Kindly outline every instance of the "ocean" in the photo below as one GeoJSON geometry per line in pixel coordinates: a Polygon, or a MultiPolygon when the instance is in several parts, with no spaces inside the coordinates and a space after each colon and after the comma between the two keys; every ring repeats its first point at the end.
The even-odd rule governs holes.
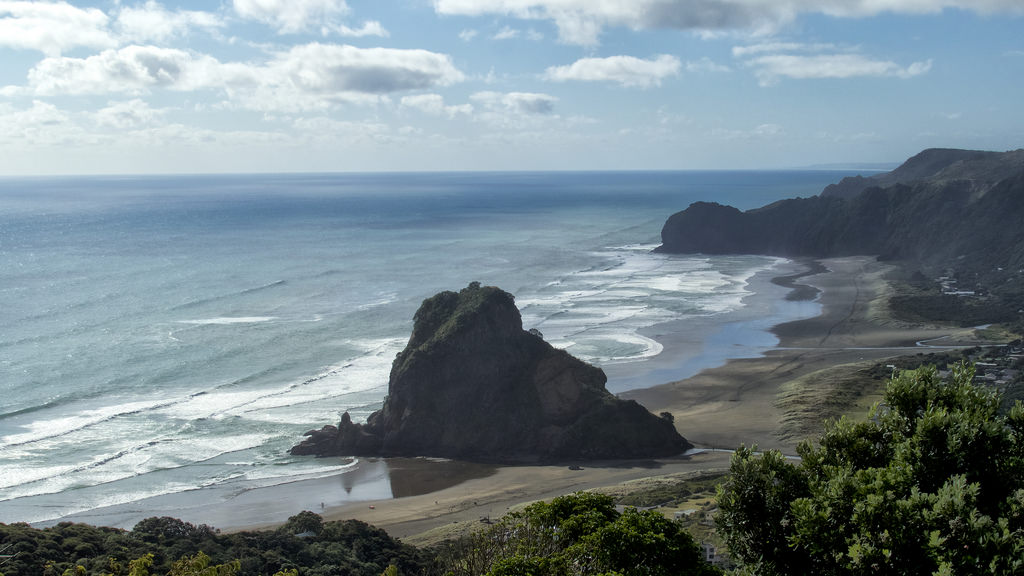
{"type": "Polygon", "coordinates": [[[20,178],[0,178],[0,521],[45,524],[108,507],[134,505],[144,511],[147,499],[208,489],[228,492],[344,473],[358,466],[349,460],[290,457],[286,452],[307,430],[336,422],[346,410],[359,422],[382,404],[392,360],[408,339],[414,313],[422,300],[442,290],[458,290],[474,280],[514,293],[526,328],[538,328],[549,342],[606,369],[613,392],[667,381],[727,358],[758,353],[774,342],[765,330],[776,322],[809,312],[752,309],[753,281],[786,265],[782,259],[754,256],[661,255],[652,253],[666,217],[700,199],[749,209],[786,197],[812,195],[848,174],[834,171],[767,172],[483,173],[347,174],[20,178]],[[656,327],[685,325],[690,318],[697,352],[686,367],[667,358],[656,327]],[[747,320],[737,323],[735,313],[745,310],[747,320]]]}

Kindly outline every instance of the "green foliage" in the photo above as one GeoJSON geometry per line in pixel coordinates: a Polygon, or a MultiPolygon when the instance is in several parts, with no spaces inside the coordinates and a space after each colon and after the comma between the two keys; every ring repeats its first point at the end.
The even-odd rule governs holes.
{"type": "Polygon", "coordinates": [[[459,292],[445,291],[425,300],[415,314],[413,334],[410,340],[410,347],[428,347],[447,340],[470,324],[474,316],[490,308],[514,307],[514,299],[512,295],[496,287],[490,286],[481,287],[480,282],[472,282],[459,292]]]}
{"type": "Polygon", "coordinates": [[[225,564],[211,565],[211,558],[201,551],[193,556],[185,556],[175,562],[167,576],[234,576],[241,570],[241,564],[239,560],[234,560],[225,564]]]}
{"type": "Polygon", "coordinates": [[[173,518],[151,518],[142,521],[131,531],[67,523],[44,529],[34,529],[26,524],[0,525],[0,543],[11,546],[9,554],[17,554],[3,565],[6,576],[35,576],[42,574],[78,576],[82,574],[110,576],[188,575],[219,576],[230,574],[293,576],[322,576],[339,574],[378,576],[392,564],[403,574],[421,574],[433,561],[428,554],[394,540],[383,531],[358,521],[326,522],[310,511],[291,517],[279,530],[220,534],[205,525],[197,527],[173,518]]]}
{"type": "Polygon", "coordinates": [[[531,505],[520,512],[510,514],[488,530],[453,544],[441,554],[441,563],[451,576],[512,576],[617,575],[621,576],[664,575],[678,576],[716,574],[716,570],[702,560],[699,547],[679,523],[668,520],[658,512],[627,509],[622,514],[616,510],[613,499],[606,495],[580,492],[531,505]]]}
{"type": "Polygon", "coordinates": [[[614,570],[625,575],[672,574],[700,574],[712,572],[702,567],[700,547],[678,523],[667,519],[657,511],[639,511],[628,507],[615,521],[604,525],[583,540],[584,549],[595,558],[596,563],[601,570],[614,570]]]}
{"type": "Polygon", "coordinates": [[[322,517],[310,511],[303,511],[296,515],[289,518],[285,524],[278,529],[279,532],[296,535],[301,534],[306,534],[319,535],[324,530],[324,525],[322,517]]]}
{"type": "Polygon", "coordinates": [[[954,368],[950,381],[942,381],[933,367],[902,372],[889,384],[883,401],[874,408],[865,422],[842,419],[829,425],[816,448],[807,442],[799,447],[800,463],[787,462],[776,451],[760,455],[743,448],[734,454],[730,478],[720,488],[718,526],[727,541],[732,557],[757,574],[1024,574],[1024,527],[1021,504],[1024,492],[1024,408],[1019,404],[1007,413],[1000,413],[1000,398],[997,392],[972,384],[974,368],[962,363],[954,368]]]}
{"type": "Polygon", "coordinates": [[[719,508],[716,524],[724,537],[731,556],[741,563],[756,566],[760,574],[789,574],[790,569],[801,565],[799,556],[794,554],[788,543],[789,527],[792,523],[789,503],[793,497],[807,493],[807,479],[802,471],[788,462],[780,452],[773,450],[757,456],[754,448],[741,447],[732,456],[730,474],[719,487],[717,500],[719,508]]]}

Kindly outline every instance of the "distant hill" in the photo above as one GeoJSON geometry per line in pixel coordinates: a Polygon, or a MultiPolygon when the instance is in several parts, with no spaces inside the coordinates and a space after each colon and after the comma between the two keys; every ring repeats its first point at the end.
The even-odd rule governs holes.
{"type": "Polygon", "coordinates": [[[1010,152],[998,152],[945,149],[928,149],[911,158],[894,170],[867,177],[857,176],[845,178],[837,184],[827,186],[822,193],[823,196],[836,196],[851,198],[868,188],[876,186],[885,187],[900,183],[907,184],[923,180],[942,181],[970,181],[980,188],[990,186],[1024,169],[1024,149],[1010,152]]]}
{"type": "Polygon", "coordinates": [[[951,272],[960,282],[961,288],[982,290],[1003,299],[1000,305],[1003,316],[1015,315],[1024,298],[1024,150],[997,152],[944,149],[930,149],[919,153],[891,172],[846,178],[828,187],[818,196],[785,200],[744,212],[719,204],[699,202],[671,216],[663,227],[661,253],[744,253],[802,257],[826,257],[874,254],[882,259],[900,261],[931,276],[951,272]]]}

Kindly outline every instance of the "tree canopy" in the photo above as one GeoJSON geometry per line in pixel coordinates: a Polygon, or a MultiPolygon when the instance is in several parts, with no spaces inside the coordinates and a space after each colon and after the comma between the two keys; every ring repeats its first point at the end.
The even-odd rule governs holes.
{"type": "Polygon", "coordinates": [[[678,522],[666,519],[661,513],[653,510],[641,511],[630,507],[619,513],[610,495],[579,492],[530,505],[522,511],[509,514],[489,529],[458,542],[442,555],[441,562],[452,576],[549,576],[591,575],[596,576],[693,576],[718,574],[717,570],[703,560],[699,546],[678,522]]]}
{"type": "Polygon", "coordinates": [[[790,461],[775,451],[760,454],[750,447],[737,450],[732,459],[730,476],[719,488],[719,512],[716,521],[734,559],[756,574],[775,575],[800,574],[835,575],[884,574],[905,575],[1024,574],[1024,406],[1018,403],[1006,413],[1000,411],[1000,393],[973,383],[974,369],[963,362],[943,381],[934,367],[902,372],[889,383],[883,399],[862,422],[843,418],[828,425],[818,444],[804,443],[798,448],[799,462],[790,461]]]}

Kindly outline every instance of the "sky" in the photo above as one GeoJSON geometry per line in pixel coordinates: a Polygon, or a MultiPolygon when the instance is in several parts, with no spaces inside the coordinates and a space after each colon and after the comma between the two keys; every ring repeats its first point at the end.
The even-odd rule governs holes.
{"type": "Polygon", "coordinates": [[[898,162],[928,147],[1006,150],[1024,147],[1024,0],[222,0],[218,2],[135,0],[85,2],[0,0],[0,175],[481,170],[637,170],[768,169],[898,162]]]}

